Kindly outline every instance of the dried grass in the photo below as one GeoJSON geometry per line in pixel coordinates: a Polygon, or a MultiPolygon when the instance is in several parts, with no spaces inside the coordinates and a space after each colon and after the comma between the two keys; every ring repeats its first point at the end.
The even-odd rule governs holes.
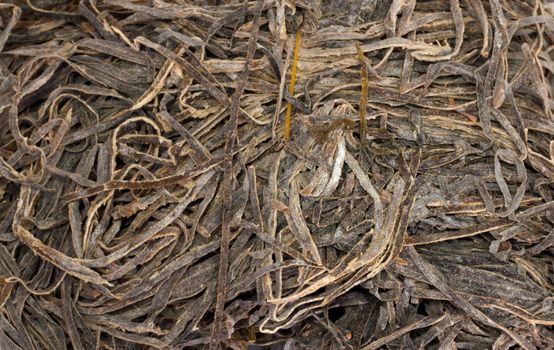
{"type": "Polygon", "coordinates": [[[549,349],[554,343],[554,164],[553,73],[554,21],[552,4],[537,0],[462,0],[238,1],[86,0],[80,1],[11,0],[0,5],[0,349],[180,349],[184,348],[277,349],[509,349],[549,349]]]}

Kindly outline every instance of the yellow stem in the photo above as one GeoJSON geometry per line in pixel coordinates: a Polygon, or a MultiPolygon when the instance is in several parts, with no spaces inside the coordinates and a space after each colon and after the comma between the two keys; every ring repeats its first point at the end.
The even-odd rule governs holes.
{"type": "Polygon", "coordinates": [[[366,64],[364,55],[363,51],[358,43],[356,43],[357,55],[358,60],[361,66],[360,73],[362,90],[361,91],[359,106],[360,130],[360,137],[362,148],[365,144],[367,127],[366,112],[368,97],[368,68],[366,64]]]}
{"type": "MultiPolygon", "coordinates": [[[[296,33],[295,39],[295,43],[293,55],[293,60],[292,64],[291,75],[289,87],[289,92],[290,96],[294,96],[297,69],[298,57],[301,39],[301,32],[300,27],[296,33]]],[[[284,129],[284,137],[286,140],[290,139],[291,129],[291,117],[293,105],[289,102],[287,106],[284,129]]]]}

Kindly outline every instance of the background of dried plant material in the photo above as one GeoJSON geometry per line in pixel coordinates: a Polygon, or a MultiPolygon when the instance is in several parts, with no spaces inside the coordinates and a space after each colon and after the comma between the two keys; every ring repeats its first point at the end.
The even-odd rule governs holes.
{"type": "Polygon", "coordinates": [[[554,99],[554,4],[538,0],[361,0],[335,1],[301,0],[132,0],[3,0],[0,11],[0,349],[442,349],[551,349],[554,343],[554,99]],[[296,31],[301,31],[294,96],[288,94],[296,31]],[[292,105],[291,141],[283,141],[284,116],[288,105],[292,105]]]}

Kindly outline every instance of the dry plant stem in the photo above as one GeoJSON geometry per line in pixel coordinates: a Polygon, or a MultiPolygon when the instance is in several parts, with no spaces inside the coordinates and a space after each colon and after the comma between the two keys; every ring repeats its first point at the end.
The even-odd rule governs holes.
{"type": "Polygon", "coordinates": [[[219,332],[221,325],[224,321],[224,306],[228,289],[229,247],[231,237],[232,201],[232,196],[231,192],[233,185],[233,150],[238,141],[238,123],[240,100],[249,78],[251,62],[254,56],[257,40],[259,28],[259,20],[261,13],[263,1],[258,0],[254,11],[253,24],[249,39],[247,55],[245,64],[241,78],[233,95],[231,102],[229,126],[230,131],[225,144],[223,166],[223,204],[222,229],[219,265],[217,283],[217,292],[215,313],[211,339],[209,349],[214,350],[220,348],[219,332]]]}
{"type": "MultiPolygon", "coordinates": [[[[291,66],[291,75],[289,85],[289,95],[294,96],[297,71],[299,52],[300,49],[302,32],[301,33],[301,28],[302,27],[298,28],[295,36],[293,56],[293,60],[291,66]]],[[[293,105],[288,101],[285,117],[284,132],[284,139],[289,141],[291,134],[291,124],[293,105]]]]}
{"type": "Polygon", "coordinates": [[[362,149],[365,148],[367,129],[367,123],[366,116],[367,112],[368,90],[368,69],[365,57],[359,43],[356,43],[357,54],[357,58],[360,64],[360,71],[361,87],[359,107],[360,136],[360,140],[362,149]]]}

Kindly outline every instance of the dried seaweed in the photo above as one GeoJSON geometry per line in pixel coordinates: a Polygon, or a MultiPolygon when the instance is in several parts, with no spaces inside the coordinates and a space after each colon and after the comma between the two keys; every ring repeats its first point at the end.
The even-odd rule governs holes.
{"type": "Polygon", "coordinates": [[[448,0],[248,1],[8,0],[0,6],[0,349],[405,349],[551,349],[554,343],[554,56],[554,6],[548,0],[448,0]]]}

